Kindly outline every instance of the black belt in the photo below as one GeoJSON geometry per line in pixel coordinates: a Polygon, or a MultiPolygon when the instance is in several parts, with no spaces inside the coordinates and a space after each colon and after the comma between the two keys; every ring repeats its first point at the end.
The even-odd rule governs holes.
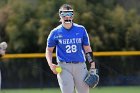
{"type": "Polygon", "coordinates": [[[73,61],[75,62],[72,61],[70,62],[58,62],[61,63],[70,63],[74,64],[85,63],[83,62],[77,62],[73,61]]]}

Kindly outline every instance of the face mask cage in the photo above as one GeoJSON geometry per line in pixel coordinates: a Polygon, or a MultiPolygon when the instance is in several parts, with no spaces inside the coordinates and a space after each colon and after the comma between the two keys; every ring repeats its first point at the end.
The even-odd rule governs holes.
{"type": "Polygon", "coordinates": [[[73,15],[73,10],[72,9],[70,10],[61,10],[60,8],[59,12],[59,16],[63,17],[68,16],[72,17],[73,15]]]}
{"type": "Polygon", "coordinates": [[[72,17],[73,16],[73,12],[61,12],[60,15],[62,17],[66,17],[67,16],[72,17]]]}

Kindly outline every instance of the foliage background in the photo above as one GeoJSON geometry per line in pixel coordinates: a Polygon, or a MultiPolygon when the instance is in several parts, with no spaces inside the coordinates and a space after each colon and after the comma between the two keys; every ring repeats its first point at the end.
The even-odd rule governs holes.
{"type": "MultiPolygon", "coordinates": [[[[140,50],[140,19],[139,12],[140,14],[139,8],[140,10],[139,4],[140,4],[139,0],[88,0],[31,0],[0,0],[0,41],[4,41],[8,42],[8,48],[7,53],[45,53],[46,41],[48,35],[53,28],[60,24],[59,21],[58,11],[60,6],[65,3],[68,3],[72,5],[74,9],[74,22],[85,26],[89,35],[91,42],[91,46],[93,49],[93,51],[129,51],[133,50],[138,51],[140,50]]],[[[46,62],[45,58],[42,59],[5,59],[1,62],[3,74],[3,82],[4,82],[2,86],[5,88],[12,87],[43,87],[47,86],[52,87],[57,86],[57,80],[51,80],[57,76],[52,74],[46,62]]],[[[140,81],[139,56],[133,57],[98,57],[96,58],[100,72],[101,79],[100,85],[140,85],[140,81]],[[107,79],[110,82],[106,82],[107,79]]]]}

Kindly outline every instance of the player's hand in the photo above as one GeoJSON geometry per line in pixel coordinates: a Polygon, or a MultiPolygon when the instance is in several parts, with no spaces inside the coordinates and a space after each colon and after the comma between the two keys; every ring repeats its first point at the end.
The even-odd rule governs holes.
{"type": "Polygon", "coordinates": [[[5,55],[5,50],[0,49],[0,54],[1,56],[5,55]]]}
{"type": "Polygon", "coordinates": [[[50,68],[54,74],[57,74],[56,70],[55,70],[57,66],[56,64],[49,64],[50,68]]]}

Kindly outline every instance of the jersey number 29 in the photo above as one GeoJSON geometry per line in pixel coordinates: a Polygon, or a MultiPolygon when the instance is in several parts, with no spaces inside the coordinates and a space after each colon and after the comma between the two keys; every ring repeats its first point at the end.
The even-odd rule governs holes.
{"type": "Polygon", "coordinates": [[[73,53],[77,51],[77,46],[75,45],[66,45],[66,53],[73,53]]]}

